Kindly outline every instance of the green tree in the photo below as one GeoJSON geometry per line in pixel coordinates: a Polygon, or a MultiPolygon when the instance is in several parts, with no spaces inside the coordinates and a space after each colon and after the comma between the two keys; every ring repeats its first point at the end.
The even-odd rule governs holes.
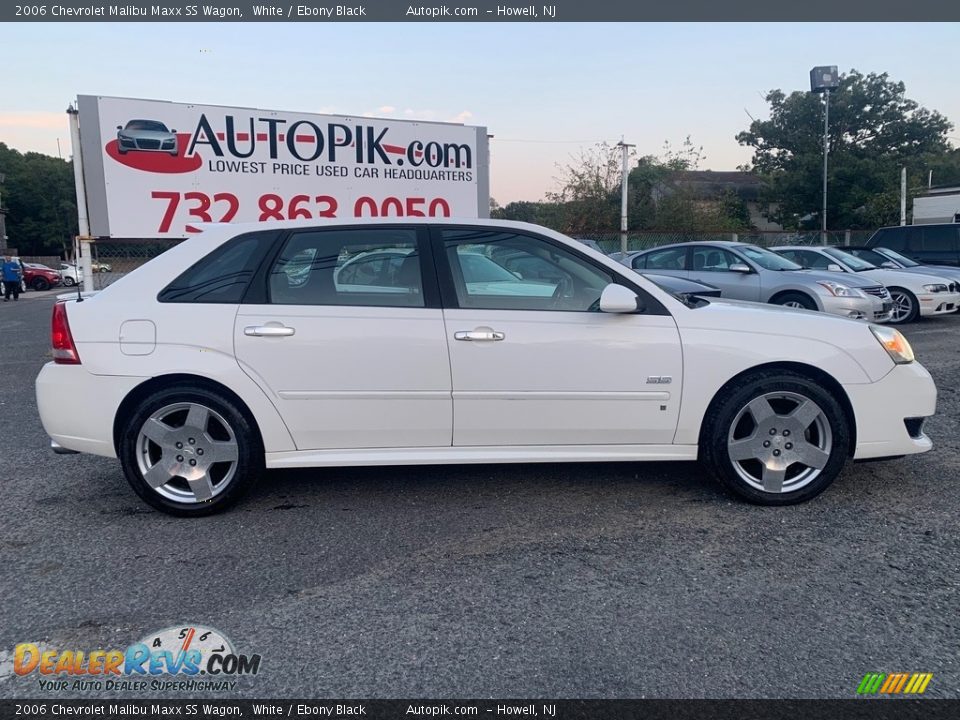
{"type": "MultiPolygon", "coordinates": [[[[833,228],[869,228],[898,220],[900,167],[906,166],[911,174],[920,175],[924,168],[941,162],[950,151],[947,136],[953,125],[942,114],[924,108],[906,96],[905,84],[891,80],[886,73],[865,74],[852,70],[840,78],[839,88],[830,94],[828,224],[833,228]]],[[[809,92],[772,90],[765,97],[770,106],[770,119],[753,121],[748,129],[735,136],[740,144],[754,148],[752,169],[764,178],[768,216],[787,227],[819,226],[822,208],[823,97],[809,92]]]]}
{"type": "Polygon", "coordinates": [[[573,234],[608,232],[619,227],[622,172],[622,149],[604,142],[581,152],[560,168],[559,191],[547,194],[548,201],[563,208],[560,215],[561,231],[573,234]]]}
{"type": "Polygon", "coordinates": [[[62,255],[72,248],[72,239],[77,233],[77,213],[72,163],[36,152],[21,153],[0,142],[0,171],[5,177],[0,193],[6,213],[8,244],[24,255],[62,255]]]}

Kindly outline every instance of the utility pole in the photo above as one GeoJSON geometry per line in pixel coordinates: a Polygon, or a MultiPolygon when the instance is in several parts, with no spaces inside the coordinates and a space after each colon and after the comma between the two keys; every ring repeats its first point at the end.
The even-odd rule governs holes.
{"type": "Polygon", "coordinates": [[[636,146],[633,144],[626,144],[622,138],[616,147],[620,147],[622,151],[622,170],[621,193],[620,245],[620,250],[625,255],[628,250],[628,242],[627,238],[628,224],[628,184],[629,162],[629,149],[636,146]]]}
{"type": "Polygon", "coordinates": [[[900,214],[900,225],[902,226],[906,225],[906,205],[907,183],[907,171],[905,165],[901,170],[901,191],[900,214]]]}
{"type": "MultiPolygon", "coordinates": [[[[0,251],[6,251],[7,247],[7,241],[5,221],[5,211],[2,202],[2,197],[0,197],[0,251]]],[[[0,186],[3,185],[5,178],[4,174],[0,173],[0,186]]]]}
{"type": "Polygon", "coordinates": [[[823,196],[822,213],[822,245],[827,245],[827,214],[828,170],[829,137],[828,133],[829,123],[830,88],[825,88],[824,93],[825,100],[824,121],[823,162],[823,188],[822,192],[823,196]]]}

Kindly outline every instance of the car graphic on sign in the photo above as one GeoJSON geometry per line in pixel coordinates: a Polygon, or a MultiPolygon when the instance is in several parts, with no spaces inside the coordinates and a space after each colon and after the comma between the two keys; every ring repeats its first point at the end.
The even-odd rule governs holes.
{"type": "Polygon", "coordinates": [[[163,152],[174,156],[178,153],[176,130],[168,129],[164,123],[155,120],[143,119],[131,119],[123,126],[117,125],[117,136],[118,150],[121,155],[131,151],[163,152]]]}

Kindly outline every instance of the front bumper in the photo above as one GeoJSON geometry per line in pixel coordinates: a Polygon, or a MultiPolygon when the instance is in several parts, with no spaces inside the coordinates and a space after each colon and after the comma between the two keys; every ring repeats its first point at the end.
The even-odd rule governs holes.
{"type": "Polygon", "coordinates": [[[929,316],[952,313],[956,311],[960,305],[960,293],[935,293],[933,294],[922,294],[917,296],[919,304],[919,311],[921,316],[929,316]]]}
{"type": "Polygon", "coordinates": [[[936,408],[936,387],[930,375],[921,364],[916,362],[898,366],[876,383],[844,385],[845,390],[854,410],[857,436],[854,459],[859,460],[914,454],[928,451],[933,447],[930,439],[921,431],[912,436],[905,420],[932,416],[936,408]]]}
{"type": "Polygon", "coordinates": [[[825,295],[820,298],[823,305],[823,312],[847,317],[875,322],[882,322],[888,319],[892,305],[884,302],[879,298],[871,296],[863,297],[844,297],[829,295],[825,295]]]}

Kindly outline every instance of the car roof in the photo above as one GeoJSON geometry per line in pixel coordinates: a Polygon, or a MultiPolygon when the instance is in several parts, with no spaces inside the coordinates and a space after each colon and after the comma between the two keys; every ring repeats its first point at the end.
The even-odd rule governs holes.
{"type": "Polygon", "coordinates": [[[885,226],[881,227],[876,231],[883,230],[903,229],[917,227],[925,228],[926,227],[945,227],[943,226],[960,228],[960,223],[955,223],[947,222],[945,223],[915,223],[911,225],[907,225],[885,226]]]}

